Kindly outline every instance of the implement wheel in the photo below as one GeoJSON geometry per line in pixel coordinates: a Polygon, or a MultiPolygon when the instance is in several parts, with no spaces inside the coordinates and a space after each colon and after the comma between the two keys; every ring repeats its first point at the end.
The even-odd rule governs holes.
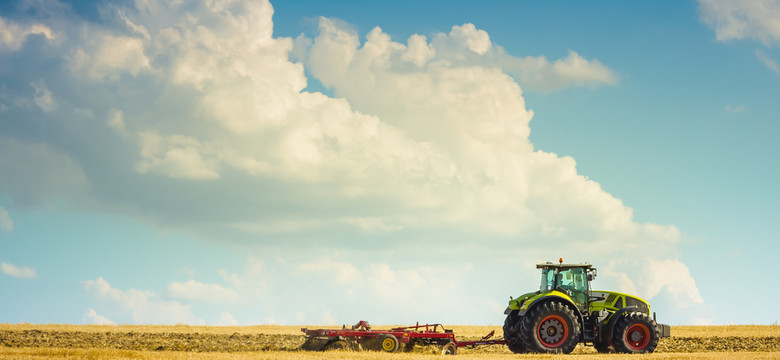
{"type": "Polygon", "coordinates": [[[621,317],[616,323],[612,339],[612,344],[617,352],[628,353],[652,353],[658,345],[659,337],[655,321],[646,314],[638,312],[631,312],[621,317]]]}
{"type": "Polygon", "coordinates": [[[343,340],[336,340],[329,343],[325,348],[325,349],[330,350],[353,350],[352,346],[350,344],[347,340],[341,339],[343,340]]]}
{"type": "Polygon", "coordinates": [[[559,301],[551,301],[533,308],[523,319],[521,331],[523,342],[531,351],[546,353],[570,353],[576,346],[580,338],[580,325],[573,310],[559,301]]]}
{"type": "Polygon", "coordinates": [[[442,355],[456,355],[457,353],[457,347],[454,342],[450,342],[446,344],[445,344],[442,349],[442,355]]]}
{"type": "Polygon", "coordinates": [[[399,347],[399,341],[394,335],[390,334],[384,334],[379,337],[380,341],[381,350],[387,352],[394,352],[398,351],[399,347]]]}
{"type": "Polygon", "coordinates": [[[360,342],[360,347],[362,350],[373,351],[380,351],[381,349],[381,345],[379,337],[363,337],[360,342]]]}

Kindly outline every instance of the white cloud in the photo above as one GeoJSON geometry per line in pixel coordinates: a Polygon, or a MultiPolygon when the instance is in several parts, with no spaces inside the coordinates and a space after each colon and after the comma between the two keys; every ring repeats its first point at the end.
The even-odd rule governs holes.
{"type": "Polygon", "coordinates": [[[267,282],[269,277],[273,277],[273,275],[265,270],[265,262],[261,259],[257,258],[253,256],[249,256],[247,260],[244,264],[240,272],[236,273],[231,273],[221,268],[218,272],[221,278],[230,284],[234,290],[241,294],[242,299],[248,299],[262,297],[266,295],[267,291],[267,282]]]}
{"type": "Polygon", "coordinates": [[[142,70],[150,67],[149,60],[145,54],[143,40],[137,38],[122,36],[115,36],[107,34],[99,34],[88,40],[84,47],[80,47],[74,50],[70,56],[70,67],[73,72],[79,74],[85,74],[93,80],[107,79],[113,81],[118,80],[121,72],[127,72],[135,76],[142,70]]]}
{"type": "Polygon", "coordinates": [[[194,316],[190,310],[189,306],[176,301],[161,299],[155,292],[134,289],[122,290],[112,287],[104,278],[100,277],[95,280],[82,281],[82,284],[88,292],[99,299],[107,302],[114,310],[118,317],[128,319],[128,322],[147,324],[190,324],[195,325],[204,324],[204,321],[194,316]]]}
{"type": "Polygon", "coordinates": [[[406,51],[402,55],[402,60],[411,62],[420,67],[424,65],[428,61],[435,56],[435,50],[427,41],[426,37],[418,34],[414,34],[408,39],[406,51]]]}
{"type": "Polygon", "coordinates": [[[453,26],[449,34],[450,37],[458,43],[462,44],[468,49],[479,55],[484,55],[492,46],[489,36],[484,30],[478,29],[471,23],[469,23],[459,26],[453,26]]]}
{"type": "Polygon", "coordinates": [[[332,279],[338,284],[344,285],[349,284],[360,284],[363,280],[362,275],[355,266],[349,263],[341,261],[335,261],[328,257],[324,257],[313,263],[300,264],[298,267],[298,271],[316,273],[320,275],[326,275],[327,277],[332,279]]]}
{"type": "Polygon", "coordinates": [[[219,320],[216,325],[227,326],[238,326],[241,324],[228,312],[224,311],[220,313],[220,317],[219,320]]]}
{"type": "Polygon", "coordinates": [[[680,307],[686,308],[691,306],[704,304],[704,301],[700,294],[695,282],[687,266],[678,260],[661,260],[649,259],[646,272],[643,280],[644,292],[645,296],[651,298],[655,296],[662,290],[666,290],[680,307]]]}
{"type": "Polygon", "coordinates": [[[55,36],[51,29],[47,26],[40,24],[22,24],[0,17],[0,51],[7,50],[16,51],[21,47],[27,37],[31,35],[42,35],[49,41],[53,40],[55,36]]]}
{"type": "MultiPolygon", "coordinates": [[[[132,118],[135,135],[127,138],[141,149],[133,167],[139,174],[154,174],[176,179],[219,180],[225,174],[242,173],[260,179],[313,186],[357,205],[383,203],[388,209],[400,206],[405,210],[382,211],[371,216],[354,216],[360,212],[333,213],[333,221],[370,231],[388,232],[433,223],[464,223],[471,228],[513,235],[539,225],[562,235],[566,227],[541,224],[535,220],[516,222],[517,216],[542,218],[544,214],[533,215],[527,200],[550,187],[541,171],[566,171],[569,185],[582,182],[569,160],[535,151],[527,138],[532,112],[526,109],[518,83],[494,65],[514,61],[517,70],[527,61],[509,56],[492,44],[487,33],[471,24],[454,26],[448,34],[436,34],[430,44],[420,35],[411,36],[406,45],[394,42],[378,28],[371,31],[362,47],[356,34],[327,19],[321,19],[321,34],[313,42],[307,58],[313,75],[348,99],[333,99],[319,93],[301,92],[307,81],[302,66],[287,59],[294,43],[288,38],[272,38],[272,9],[269,3],[237,3],[233,8],[211,3],[185,11],[172,4],[149,2],[132,9],[120,9],[121,28],[129,29],[141,38],[112,34],[108,30],[87,27],[75,47],[84,55],[65,54],[71,67],[101,78],[148,68],[147,74],[168,85],[170,94],[186,97],[193,105],[175,110],[187,113],[169,117],[170,110],[152,103],[145,107],[110,104],[108,125],[119,132],[127,131],[127,120],[132,118]],[[105,49],[109,43],[125,50],[105,49]]],[[[549,64],[545,59],[535,61],[533,72],[556,74],[531,81],[557,88],[567,85],[609,82],[610,71],[572,52],[567,58],[549,64]]],[[[623,205],[600,190],[595,183],[584,181],[592,189],[592,200],[582,201],[605,211],[618,211],[609,221],[625,222],[623,205]]],[[[240,230],[267,226],[265,217],[244,216],[230,224],[240,230]]],[[[291,219],[282,217],[270,221],[307,224],[318,218],[291,219]]],[[[127,78],[122,88],[133,88],[135,80],[127,78]]],[[[335,222],[319,218],[319,227],[335,222]]],[[[222,191],[232,188],[227,179],[222,191]]]]}
{"type": "MultiPolygon", "coordinates": [[[[619,81],[616,74],[597,60],[587,60],[571,49],[567,57],[550,62],[545,56],[520,58],[507,54],[501,46],[493,46],[487,33],[471,24],[453,26],[449,34],[441,33],[435,34],[430,43],[426,43],[426,38],[418,34],[411,35],[406,45],[394,42],[379,28],[374,28],[367,36],[362,48],[357,49],[360,43],[355,32],[330,19],[322,18],[320,22],[321,35],[316,39],[308,57],[308,65],[314,69],[324,69],[315,75],[327,85],[335,85],[339,75],[350,66],[354,68],[362,68],[369,67],[373,70],[389,66],[397,67],[396,71],[403,68],[402,64],[394,64],[394,58],[398,57],[405,62],[411,62],[420,67],[424,66],[437,67],[445,64],[451,67],[498,67],[518,79],[525,90],[548,92],[575,86],[588,86],[613,85],[619,81]],[[338,56],[329,52],[335,49],[346,51],[338,56]],[[327,73],[328,69],[334,73],[327,73]]],[[[420,80],[410,76],[408,80],[415,84],[420,80]]],[[[372,82],[376,76],[370,76],[365,82],[372,82]]]]}
{"type": "Polygon", "coordinates": [[[4,232],[10,233],[13,232],[14,227],[14,223],[6,209],[2,207],[0,207],[0,229],[4,232]]]}
{"type": "MultiPolygon", "coordinates": [[[[286,313],[274,313],[275,320],[280,323],[335,323],[338,318],[361,318],[376,322],[405,321],[435,318],[441,321],[454,319],[453,313],[460,308],[471,306],[470,292],[462,287],[460,278],[472,270],[463,270],[460,266],[420,263],[393,264],[384,262],[375,262],[361,256],[360,252],[348,251],[344,253],[335,253],[310,261],[301,259],[270,264],[268,271],[274,273],[294,267],[293,276],[282,281],[272,283],[268,290],[270,294],[281,293],[290,294],[286,300],[295,311],[286,313]],[[399,303],[404,304],[402,312],[391,310],[396,309],[399,303]],[[319,298],[315,304],[309,301],[313,296],[319,298]],[[327,293],[328,297],[320,297],[315,294],[327,293]]],[[[278,306],[273,298],[264,298],[263,303],[272,308],[278,306]]],[[[478,310],[473,312],[476,317],[485,315],[486,311],[478,310]]],[[[488,313],[488,319],[493,317],[488,313]]]]}
{"type": "Polygon", "coordinates": [[[765,66],[776,74],[780,74],[780,65],[778,65],[777,61],[769,56],[759,49],[756,49],[755,53],[758,58],[765,66]]]}
{"type": "Polygon", "coordinates": [[[240,295],[233,288],[227,288],[217,284],[212,284],[204,283],[193,280],[183,282],[172,282],[168,284],[167,291],[169,296],[191,302],[202,302],[215,304],[234,303],[241,299],[240,295]]]}
{"type": "Polygon", "coordinates": [[[503,61],[504,67],[509,72],[517,75],[524,87],[544,92],[549,92],[572,86],[586,86],[593,87],[604,84],[613,85],[617,83],[618,79],[614,72],[603,65],[597,60],[587,60],[571,49],[567,57],[550,62],[545,56],[535,57],[528,57],[521,59],[508,57],[503,61]]]}
{"type": "Polygon", "coordinates": [[[108,118],[106,121],[106,125],[110,128],[117,132],[117,133],[124,134],[126,130],[126,127],[123,116],[123,112],[120,110],[112,108],[108,114],[108,118]]]}
{"type": "Polygon", "coordinates": [[[0,271],[5,274],[12,277],[28,279],[37,277],[37,273],[34,269],[24,266],[20,267],[10,263],[2,262],[0,265],[0,271]]]}
{"type": "Polygon", "coordinates": [[[139,138],[142,160],[136,164],[136,170],[141,173],[146,173],[150,172],[163,174],[173,178],[196,179],[214,179],[219,177],[216,167],[216,162],[214,150],[191,137],[179,135],[161,136],[154,132],[140,132],[139,138]]]}
{"type": "Polygon", "coordinates": [[[741,113],[745,111],[746,109],[747,108],[743,105],[739,105],[735,106],[729,104],[725,106],[725,110],[729,112],[736,113],[741,113]]]}
{"type": "Polygon", "coordinates": [[[52,96],[52,92],[48,88],[44,82],[41,80],[29,84],[34,88],[35,92],[33,101],[40,109],[46,113],[50,113],[56,110],[56,103],[52,96]]]}
{"type": "Polygon", "coordinates": [[[780,0],[753,0],[749,1],[731,0],[699,0],[699,12],[702,20],[715,30],[717,41],[742,40],[747,38],[758,40],[768,46],[780,46],[780,0]]]}
{"type": "Polygon", "coordinates": [[[117,324],[104,316],[98,314],[94,309],[90,308],[85,313],[85,319],[86,323],[90,324],[101,325],[115,325],[117,324]]]}
{"type": "MultiPolygon", "coordinates": [[[[532,111],[527,108],[522,90],[550,91],[575,86],[599,86],[618,82],[613,70],[572,50],[562,59],[547,60],[545,56],[517,57],[506,53],[485,31],[467,23],[427,38],[416,34],[401,44],[376,27],[362,41],[355,31],[337,21],[323,18],[315,39],[273,37],[272,6],[266,1],[199,2],[184,6],[164,1],[150,0],[119,8],[115,23],[87,24],[63,18],[72,35],[67,46],[50,46],[62,63],[57,72],[70,87],[91,94],[56,104],[63,119],[50,125],[54,130],[31,142],[0,138],[0,170],[0,187],[16,200],[24,195],[52,200],[64,194],[81,203],[132,215],[165,228],[183,229],[214,240],[231,239],[280,249],[285,266],[270,266],[266,260],[250,259],[243,270],[218,272],[230,287],[193,281],[171,284],[173,297],[205,300],[212,289],[230,298],[271,300],[277,290],[305,297],[330,291],[324,284],[344,290],[342,301],[357,297],[363,284],[374,300],[393,294],[406,299],[421,293],[429,299],[461,291],[446,264],[489,258],[492,265],[518,261],[517,252],[528,262],[549,258],[549,242],[568,257],[604,263],[614,258],[667,259],[676,254],[681,236],[676,227],[634,222],[632,208],[577,171],[575,159],[536,149],[529,139],[532,111]],[[322,257],[321,250],[335,247],[372,260],[358,264],[351,257],[322,257]],[[308,74],[333,91],[336,97],[306,91],[308,74]],[[397,258],[412,259],[429,267],[394,264],[397,258]],[[79,192],[89,191],[88,200],[79,201],[79,192]],[[278,285],[289,280],[300,287],[278,285]]],[[[84,284],[94,295],[111,302],[135,322],[198,322],[186,306],[146,291],[113,289],[101,278],[84,284]]],[[[628,289],[645,268],[617,268],[613,281],[628,289]]],[[[36,73],[24,75],[58,90],[56,77],[36,73]]],[[[324,312],[340,316],[338,308],[317,312],[301,306],[295,310],[321,318],[324,312]]],[[[663,283],[656,294],[679,288],[663,283]]],[[[484,271],[485,259],[467,271],[484,271]]],[[[272,309],[262,316],[283,321],[272,309]]],[[[416,312],[425,315],[424,303],[416,312]]]]}

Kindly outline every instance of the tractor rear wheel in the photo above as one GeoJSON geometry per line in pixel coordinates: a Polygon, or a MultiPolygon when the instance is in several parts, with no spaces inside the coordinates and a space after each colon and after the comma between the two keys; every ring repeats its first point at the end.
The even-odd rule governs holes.
{"type": "Polygon", "coordinates": [[[506,346],[514,353],[526,353],[527,349],[523,343],[520,333],[522,318],[516,315],[516,311],[512,311],[507,317],[503,326],[504,338],[507,341],[506,346]]]}
{"type": "Polygon", "coordinates": [[[522,324],[521,331],[523,342],[531,351],[546,353],[563,353],[568,354],[575,348],[580,338],[580,324],[573,310],[559,301],[551,301],[535,307],[524,317],[522,324]]]}
{"type": "Polygon", "coordinates": [[[646,314],[638,312],[631,312],[620,317],[615,325],[612,340],[612,344],[617,352],[628,353],[652,353],[658,345],[659,337],[655,321],[646,314]]]}

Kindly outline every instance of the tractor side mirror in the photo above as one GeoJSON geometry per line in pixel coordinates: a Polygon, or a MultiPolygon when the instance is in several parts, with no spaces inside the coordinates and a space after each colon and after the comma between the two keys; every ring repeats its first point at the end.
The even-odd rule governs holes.
{"type": "Polygon", "coordinates": [[[595,280],[597,273],[596,269],[592,269],[586,273],[588,274],[587,275],[588,281],[592,281],[595,280]]]}

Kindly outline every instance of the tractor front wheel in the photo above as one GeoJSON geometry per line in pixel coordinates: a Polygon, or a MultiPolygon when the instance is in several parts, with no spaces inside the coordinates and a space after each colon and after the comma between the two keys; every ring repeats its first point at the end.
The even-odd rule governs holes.
{"type": "Polygon", "coordinates": [[[655,321],[646,314],[638,312],[631,312],[621,317],[615,325],[612,341],[613,346],[617,352],[628,353],[652,353],[658,344],[659,338],[660,337],[657,331],[655,321]]]}
{"type": "Polygon", "coordinates": [[[580,325],[573,310],[559,301],[552,301],[543,304],[532,309],[524,318],[522,323],[521,332],[524,345],[532,351],[544,353],[570,353],[576,346],[580,338],[580,325]]]}

